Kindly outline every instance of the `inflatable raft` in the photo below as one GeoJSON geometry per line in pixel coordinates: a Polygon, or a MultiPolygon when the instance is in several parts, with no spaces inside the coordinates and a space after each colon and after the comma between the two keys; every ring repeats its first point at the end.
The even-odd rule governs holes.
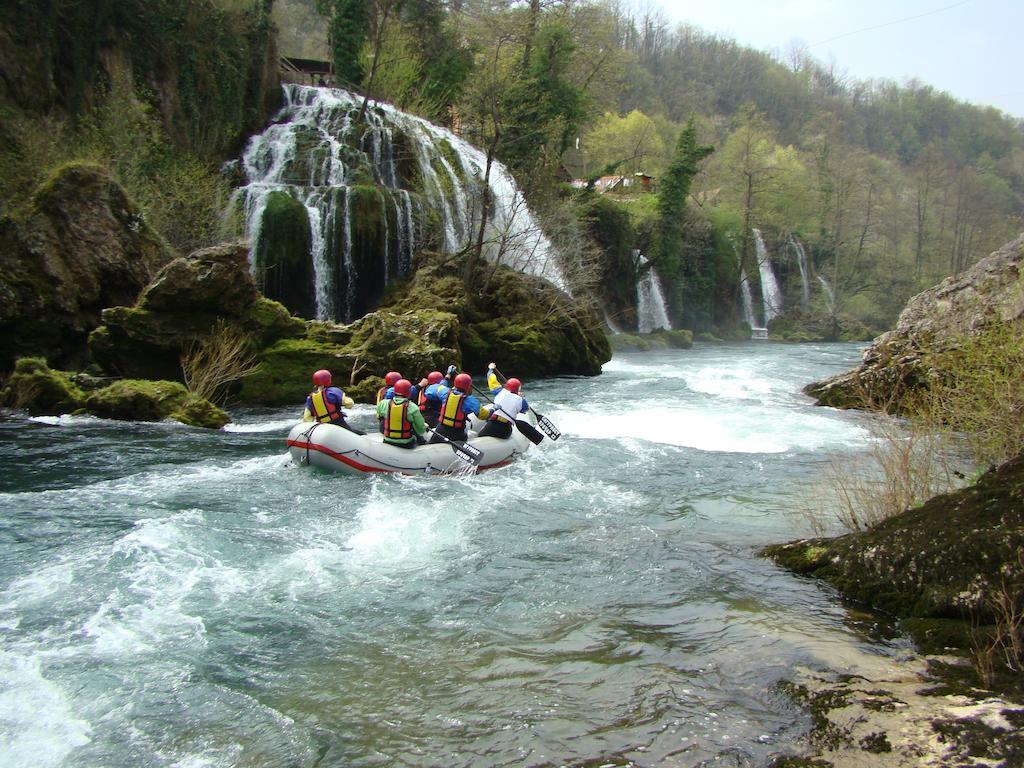
{"type": "Polygon", "coordinates": [[[516,429],[508,439],[471,436],[468,444],[478,461],[467,461],[459,443],[438,443],[405,449],[385,444],[380,433],[359,435],[333,424],[312,424],[303,421],[291,429],[287,441],[292,459],[296,464],[354,473],[449,474],[500,467],[508,464],[529,448],[531,442],[516,429]]]}

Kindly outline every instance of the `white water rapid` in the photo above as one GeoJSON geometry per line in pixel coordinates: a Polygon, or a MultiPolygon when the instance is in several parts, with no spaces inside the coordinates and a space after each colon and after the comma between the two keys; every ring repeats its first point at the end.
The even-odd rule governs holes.
{"type": "MultiPolygon", "coordinates": [[[[659,279],[652,267],[646,270],[637,285],[637,298],[638,332],[643,333],[650,333],[655,330],[660,329],[671,330],[671,325],[659,279]]],[[[646,257],[641,253],[635,252],[640,268],[648,264],[646,257]]]]}
{"type": "MultiPolygon", "coordinates": [[[[310,229],[310,258],[315,285],[316,317],[352,320],[356,288],[366,278],[367,264],[356,265],[353,254],[353,188],[376,189],[381,197],[380,229],[383,239],[376,268],[385,281],[407,274],[416,250],[436,235],[427,231],[428,209],[438,212],[440,246],[452,253],[468,245],[477,232],[486,159],[482,152],[448,130],[379,102],[367,108],[365,125],[356,122],[361,99],[345,90],[289,85],[283,86],[285,103],[269,127],[251,139],[241,158],[247,182],[235,196],[243,212],[254,265],[263,256],[265,216],[272,193],[283,193],[300,202],[307,210],[310,229]],[[416,176],[419,180],[417,189],[402,187],[416,176]]],[[[494,161],[488,180],[493,210],[486,229],[486,255],[522,271],[544,277],[564,288],[564,281],[555,262],[553,250],[505,166],[494,161]]]]}

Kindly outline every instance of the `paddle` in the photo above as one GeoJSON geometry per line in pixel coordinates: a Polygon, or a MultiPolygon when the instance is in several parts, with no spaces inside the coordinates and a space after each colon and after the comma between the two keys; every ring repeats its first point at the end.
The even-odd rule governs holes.
{"type": "Polygon", "coordinates": [[[449,439],[427,426],[427,430],[444,442],[449,444],[455,453],[462,459],[474,465],[478,465],[483,457],[483,452],[479,449],[466,443],[460,443],[449,439]]]}
{"type": "MultiPolygon", "coordinates": [[[[545,436],[527,422],[510,416],[502,410],[501,412],[504,416],[508,417],[521,433],[529,439],[535,445],[539,445],[545,436]]],[[[474,386],[473,389],[490,403],[494,404],[494,402],[487,393],[474,386]]]]}
{"type": "MultiPolygon", "coordinates": [[[[531,406],[527,405],[530,412],[534,414],[538,425],[551,440],[555,441],[562,435],[554,424],[542,414],[537,411],[531,406]]],[[[499,370],[495,368],[495,374],[504,380],[508,380],[499,370]]]]}

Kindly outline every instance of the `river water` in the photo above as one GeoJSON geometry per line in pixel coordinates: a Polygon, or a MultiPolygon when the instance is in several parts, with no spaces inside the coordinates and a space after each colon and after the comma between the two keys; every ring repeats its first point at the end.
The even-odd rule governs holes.
{"type": "MultiPolygon", "coordinates": [[[[0,753],[4,766],[353,766],[762,765],[793,746],[810,721],[774,687],[799,667],[841,670],[861,656],[895,657],[901,642],[871,642],[832,595],[756,556],[758,547],[808,533],[799,508],[832,456],[862,453],[870,440],[864,415],[816,408],[799,391],[803,384],[854,365],[860,352],[855,345],[780,345],[752,342],[655,353],[617,354],[600,377],[527,382],[523,393],[564,432],[510,467],[464,478],[348,477],[290,465],[283,443],[296,409],[242,412],[226,431],[211,432],[170,424],[126,424],[78,417],[32,420],[10,413],[0,423],[0,753]]],[[[372,425],[371,409],[360,406],[353,421],[372,425]]]]}

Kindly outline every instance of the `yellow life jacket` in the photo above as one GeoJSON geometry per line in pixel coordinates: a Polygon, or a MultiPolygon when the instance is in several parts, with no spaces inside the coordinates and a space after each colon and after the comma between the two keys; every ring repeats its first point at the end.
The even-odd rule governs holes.
{"type": "Polygon", "coordinates": [[[316,421],[323,423],[338,421],[342,419],[343,415],[337,405],[326,398],[326,390],[311,393],[311,399],[313,416],[316,421]]]}
{"type": "Polygon", "coordinates": [[[408,442],[413,436],[413,428],[408,416],[409,401],[405,400],[399,404],[392,400],[388,404],[384,419],[384,440],[408,442]]]}
{"type": "Polygon", "coordinates": [[[443,406],[440,419],[440,423],[445,426],[460,429],[464,427],[466,416],[462,409],[462,403],[466,395],[460,394],[453,390],[448,394],[443,406]]]}

